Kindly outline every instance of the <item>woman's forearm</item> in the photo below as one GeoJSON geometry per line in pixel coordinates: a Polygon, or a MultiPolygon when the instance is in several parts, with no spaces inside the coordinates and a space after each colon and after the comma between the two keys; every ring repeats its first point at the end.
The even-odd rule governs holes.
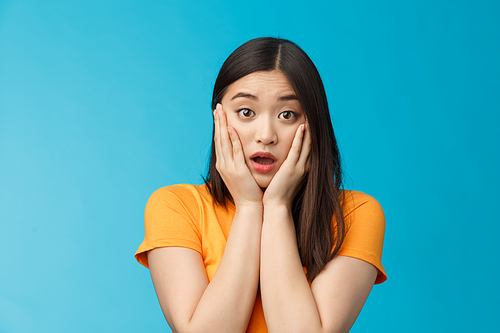
{"type": "Polygon", "coordinates": [[[204,292],[188,325],[187,332],[244,332],[246,328],[254,306],[259,280],[260,243],[262,220],[262,207],[249,207],[245,206],[237,208],[231,227],[222,259],[211,281],[204,292]]]}
{"type": "Polygon", "coordinates": [[[264,206],[264,220],[262,229],[261,248],[261,268],[260,272],[261,292],[264,313],[269,332],[321,332],[321,322],[319,314],[311,289],[304,272],[297,247],[295,230],[291,212],[289,208],[284,206],[264,206]]]}

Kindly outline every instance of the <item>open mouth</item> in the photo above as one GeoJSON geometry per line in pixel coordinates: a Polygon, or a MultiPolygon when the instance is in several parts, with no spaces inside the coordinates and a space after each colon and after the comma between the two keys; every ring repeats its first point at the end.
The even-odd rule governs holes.
{"type": "Polygon", "coordinates": [[[261,157],[259,156],[251,159],[256,163],[263,165],[270,165],[274,163],[275,161],[274,159],[267,157],[261,157]]]}
{"type": "Polygon", "coordinates": [[[272,171],[276,165],[276,159],[271,153],[263,152],[257,152],[250,157],[251,163],[255,171],[262,173],[266,173],[272,171]]]}

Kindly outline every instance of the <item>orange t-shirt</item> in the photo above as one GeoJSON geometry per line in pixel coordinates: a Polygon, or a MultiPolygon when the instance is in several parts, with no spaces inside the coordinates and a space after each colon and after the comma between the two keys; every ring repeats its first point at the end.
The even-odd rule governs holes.
{"type": "MultiPolygon", "coordinates": [[[[148,268],[147,251],[161,247],[183,247],[195,250],[201,254],[209,281],[211,280],[222,258],[230,228],[235,212],[235,206],[229,203],[226,209],[214,204],[213,199],[205,185],[190,185],[184,184],[160,188],[152,194],[147,203],[145,213],[145,238],[135,254],[137,261],[148,268]]],[[[387,279],[385,271],[381,263],[382,250],[385,228],[385,220],[382,208],[375,199],[361,192],[353,191],[346,191],[343,209],[347,230],[343,244],[338,254],[363,260],[378,268],[378,274],[375,283],[382,283],[387,279]]],[[[260,296],[259,294],[246,332],[267,332],[260,296]]]]}

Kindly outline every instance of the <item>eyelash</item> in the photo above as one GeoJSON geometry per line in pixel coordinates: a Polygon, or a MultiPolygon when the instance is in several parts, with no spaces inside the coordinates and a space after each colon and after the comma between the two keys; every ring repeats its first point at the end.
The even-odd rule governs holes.
{"type": "Polygon", "coordinates": [[[256,113],[251,110],[247,108],[242,108],[244,109],[237,110],[236,113],[237,113],[241,116],[245,118],[247,118],[251,116],[256,115],[254,114],[256,113]],[[243,115],[244,110],[245,111],[250,111],[251,113],[251,115],[247,116],[243,115]]]}
{"type": "MultiPolygon", "coordinates": [[[[283,111],[285,112],[281,112],[278,116],[279,119],[287,120],[291,120],[297,117],[297,115],[295,112],[291,111],[283,111]],[[289,113],[291,117],[289,118],[283,118],[282,115],[286,113],[289,113]]],[[[238,110],[235,112],[237,113],[244,118],[248,118],[255,115],[255,112],[249,109],[245,108],[238,110]],[[251,113],[251,114],[246,116],[242,113],[246,111],[252,112],[251,113]]]]}
{"type": "Polygon", "coordinates": [[[295,118],[297,116],[295,112],[291,111],[285,111],[281,113],[278,116],[278,118],[286,120],[291,120],[295,118]],[[286,113],[289,113],[291,117],[289,118],[282,118],[281,116],[286,113]]]}

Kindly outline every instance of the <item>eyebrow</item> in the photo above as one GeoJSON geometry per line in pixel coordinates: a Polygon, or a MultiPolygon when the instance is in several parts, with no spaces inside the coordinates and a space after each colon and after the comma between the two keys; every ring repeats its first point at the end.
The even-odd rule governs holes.
{"type": "Polygon", "coordinates": [[[258,100],[258,97],[249,93],[244,93],[240,92],[232,97],[231,100],[233,100],[237,98],[247,98],[255,100],[258,100]]]}
{"type": "Polygon", "coordinates": [[[298,97],[296,95],[292,94],[293,95],[287,95],[279,97],[278,100],[282,101],[297,100],[298,102],[298,97]]]}
{"type": "MultiPolygon", "coordinates": [[[[254,100],[258,100],[260,99],[256,96],[249,93],[245,93],[239,92],[241,93],[238,93],[231,98],[231,100],[233,100],[237,98],[248,98],[254,100]]],[[[296,95],[292,94],[290,95],[281,96],[277,99],[280,101],[298,100],[298,98],[296,95]]]]}

